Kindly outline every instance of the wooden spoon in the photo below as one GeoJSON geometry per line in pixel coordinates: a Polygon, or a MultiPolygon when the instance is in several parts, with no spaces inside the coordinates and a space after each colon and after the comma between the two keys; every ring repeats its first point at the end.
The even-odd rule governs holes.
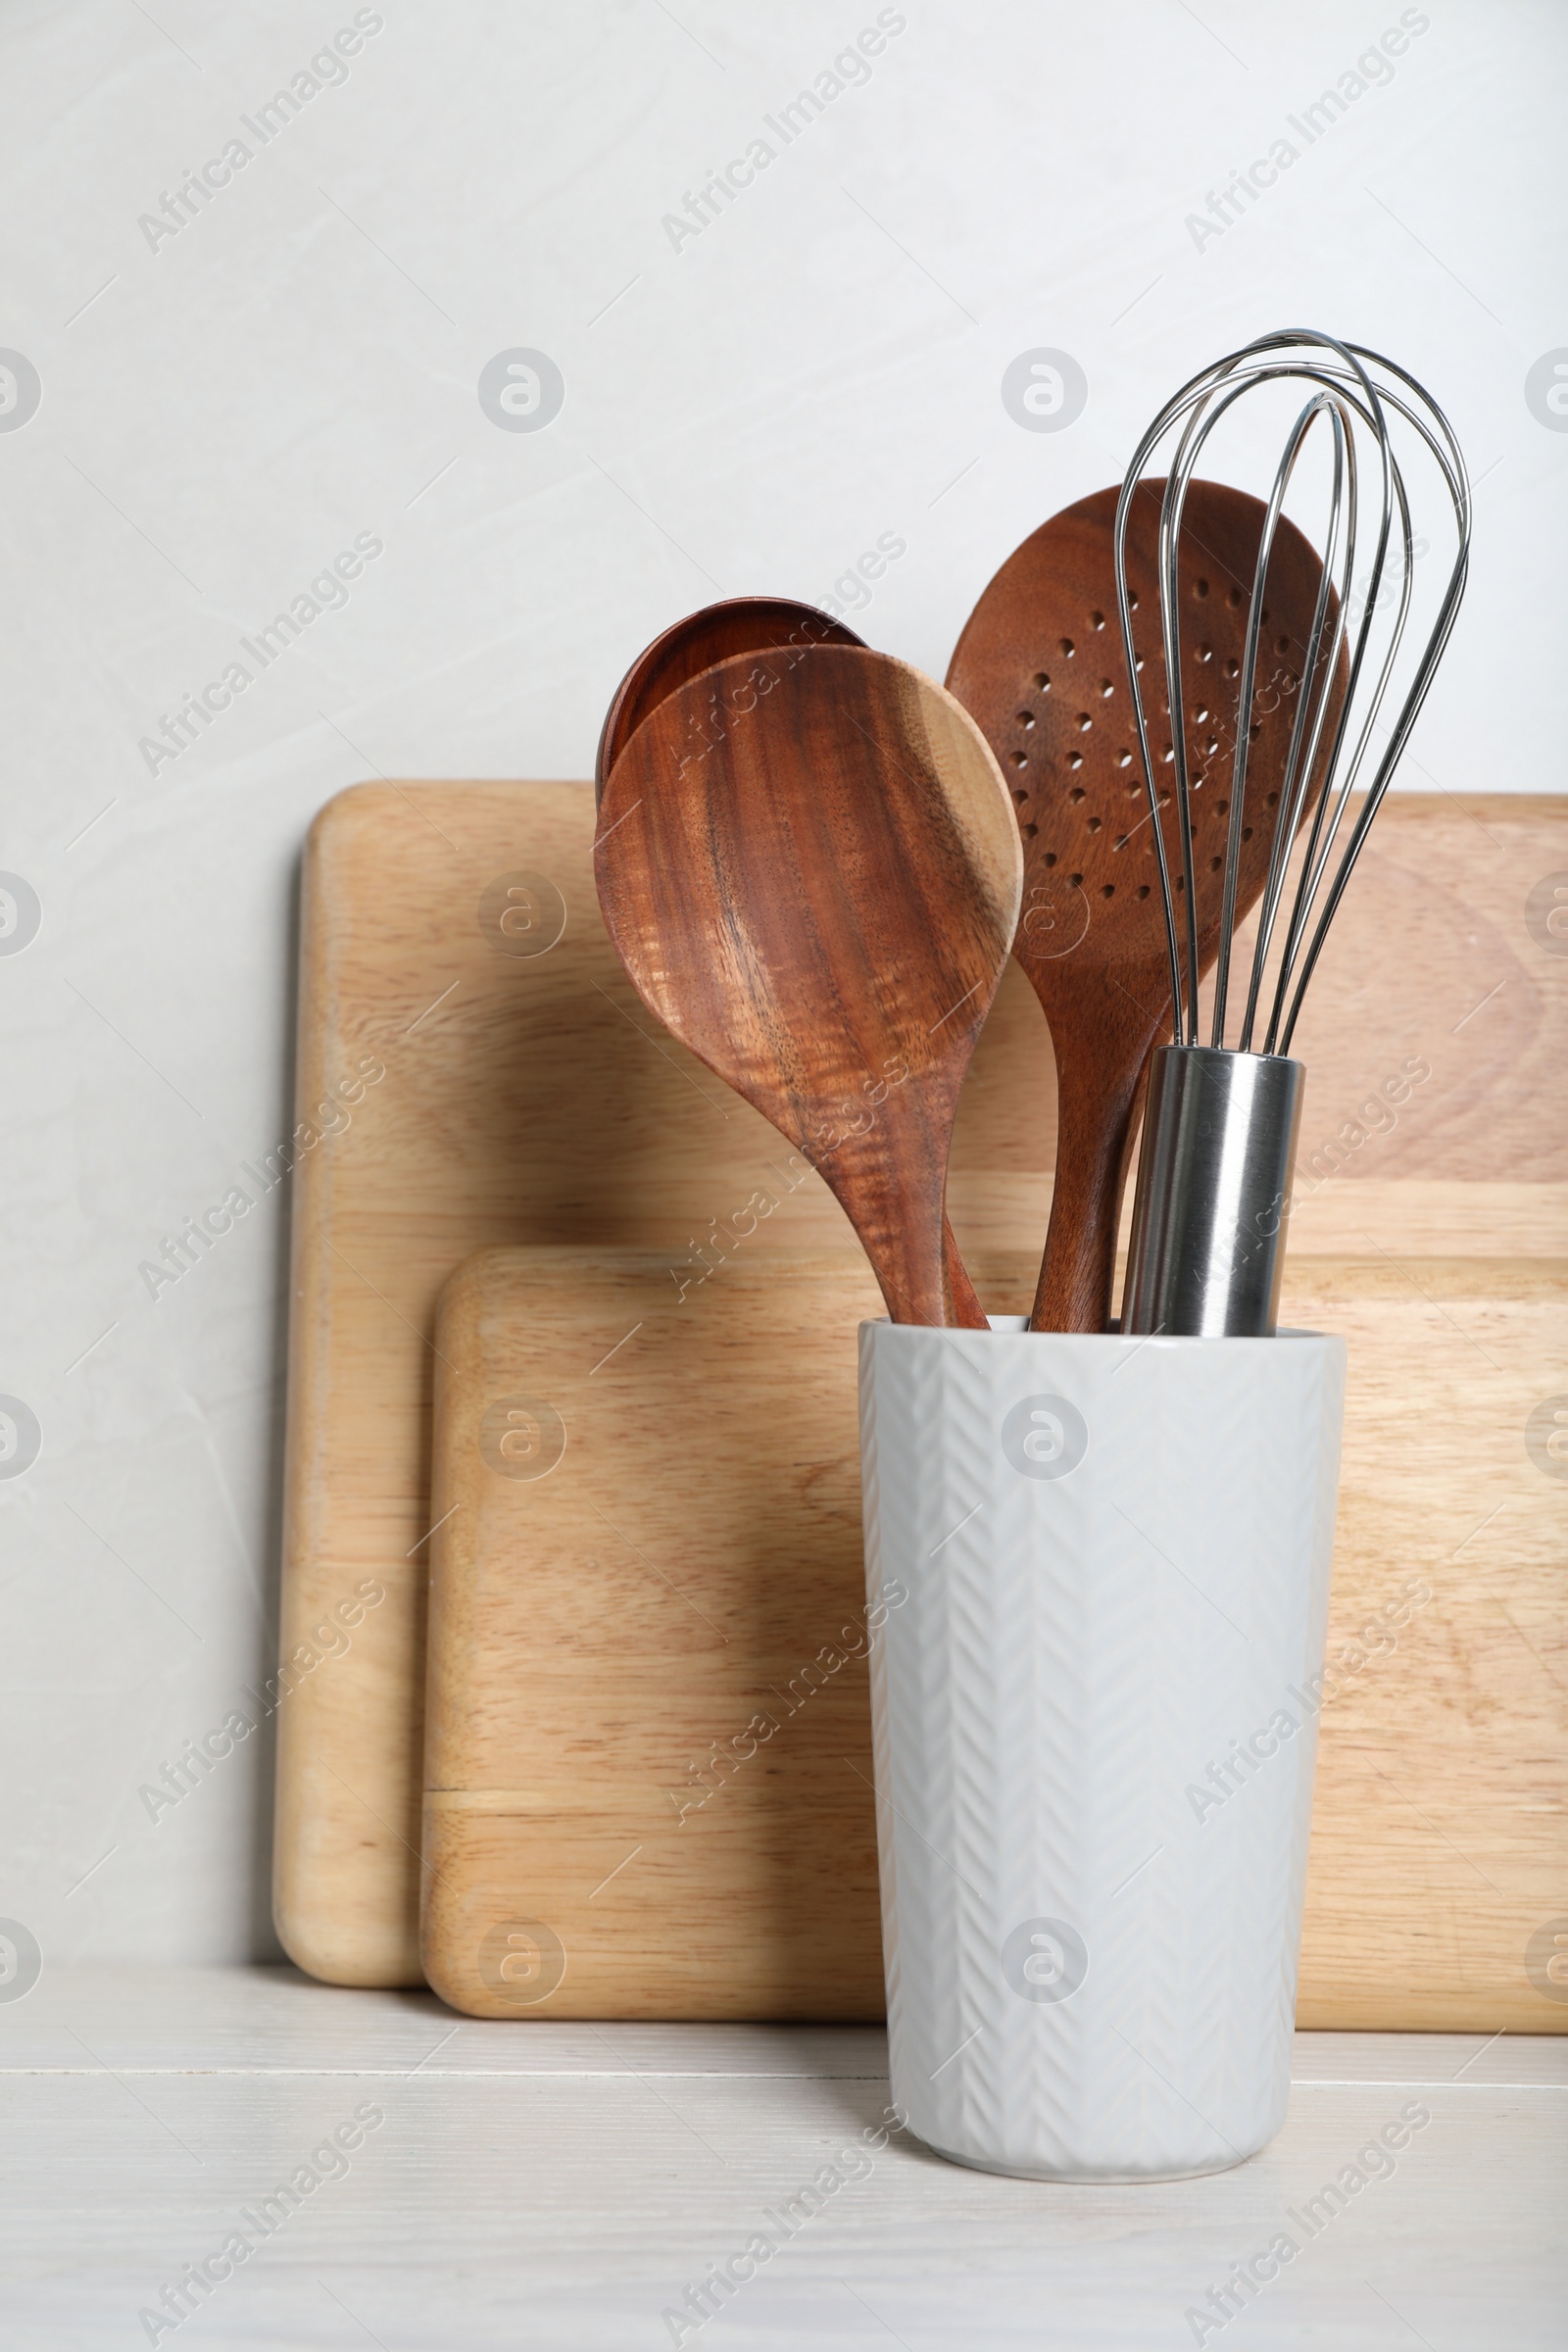
{"type": "Polygon", "coordinates": [[[864,1245],[894,1321],[939,1325],[949,1319],[943,1234],[946,1171],[959,1086],[1014,937],[1022,879],[1021,847],[1006,789],[977,726],[946,692],[907,664],[863,649],[823,644],[794,659],[747,654],[713,666],[668,695],[622,748],[606,783],[594,858],[602,910],[625,968],[649,1008],[818,1166],[864,1245]]]}
{"type": "Polygon", "coordinates": [[[713,663],[743,653],[832,642],[859,648],[864,642],[841,622],[813,607],[785,598],[752,597],[721,601],[691,613],[655,638],[626,672],[607,711],[596,758],[596,807],[602,802],[605,783],[621,748],[669,692],[713,663]]]}
{"type": "MultiPolygon", "coordinates": [[[[840,643],[861,648],[863,642],[849,628],[816,608],[784,598],[755,597],[716,603],[686,616],[655,639],[627,671],[606,715],[596,758],[596,808],[602,805],[605,784],[615,760],[634,731],[673,690],[711,665],[738,654],[775,649],[793,655],[814,643],[840,643]]],[[[961,1259],[951,1226],[944,1222],[944,1246],[951,1322],[985,1329],[987,1320],[961,1259]]]]}
{"type": "MultiPolygon", "coordinates": [[[[1032,1329],[1102,1332],[1109,1317],[1119,1205],[1150,1052],[1171,1015],[1168,954],[1150,813],[1115,612],[1113,528],[1118,487],[1087,497],[1051,519],[1015,551],[985,589],[957,643],[946,683],[981,725],[1010,786],[1025,849],[1024,902],[1014,953],[1031,979],[1051,1028],[1058,1080],[1058,1165],[1032,1329]]],[[[1244,636],[1265,505],[1229,486],[1194,479],[1186,501],[1178,561],[1200,963],[1205,970],[1217,953],[1230,778],[1244,636]]],[[[1304,536],[1282,520],[1271,555],[1247,779],[1247,807],[1259,814],[1244,833],[1236,900],[1238,921],[1260,896],[1322,566],[1304,536]]],[[[1157,537],[1163,481],[1143,483],[1128,517],[1127,569],[1152,753],[1170,762],[1168,700],[1159,626],[1157,537]]],[[[1321,791],[1338,700],[1334,704],[1305,806],[1321,791]]],[[[1173,809],[1162,818],[1173,878],[1181,871],[1173,809]]]]}

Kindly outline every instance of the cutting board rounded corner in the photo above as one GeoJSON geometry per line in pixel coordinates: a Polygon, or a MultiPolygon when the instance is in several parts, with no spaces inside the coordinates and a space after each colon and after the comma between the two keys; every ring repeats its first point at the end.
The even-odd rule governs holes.
{"type": "Polygon", "coordinates": [[[392,785],[381,780],[367,779],[341,789],[319,808],[307,829],[305,849],[308,863],[337,845],[337,835],[359,833],[366,821],[397,808],[400,799],[392,785]]]}
{"type": "Polygon", "coordinates": [[[460,1261],[445,1278],[437,1295],[434,1316],[434,1343],[439,1357],[445,1358],[457,1350],[447,1343],[473,1333],[486,1303],[494,1297],[498,1282],[516,1263],[518,1245],[497,1244],[484,1246],[460,1261]]]}
{"type": "Polygon", "coordinates": [[[290,1904],[284,1891],[274,1883],[271,1907],[273,1929],[289,1962],[316,1981],[348,1988],[420,1988],[426,1982],[419,1965],[411,1959],[401,1921],[393,1936],[377,1932],[381,1924],[342,1915],[323,1920],[311,1920],[290,1904]]]}

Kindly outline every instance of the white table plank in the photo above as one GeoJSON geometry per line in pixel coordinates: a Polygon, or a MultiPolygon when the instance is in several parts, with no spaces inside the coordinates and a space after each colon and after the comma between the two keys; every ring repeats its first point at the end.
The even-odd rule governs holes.
{"type": "Polygon", "coordinates": [[[1560,2239],[1568,2156],[1568,2042],[1451,2036],[1300,2035],[1289,2123],[1272,2148],[1228,2175],[1152,2187],[1062,2187],[1004,2180],[950,2166],[899,2133],[878,2153],[863,2147],[887,2101],[882,2035],[863,2029],[490,2027],[456,2021],[428,1996],[329,1990],[283,1970],[92,1971],[56,1975],[0,2014],[5,2107],[4,2352],[79,2352],[148,2340],[136,2315],[239,2228],[257,2250],[176,2331],[182,2345],[474,2352],[535,2344],[592,2352],[668,2345],[686,2289],[770,2223],[829,2160],[850,2178],[688,2345],[853,2347],[901,2342],[912,2352],[1192,2344],[1184,2312],[1283,2229],[1302,2247],[1279,2279],[1207,2342],[1252,2352],[1333,2343],[1339,2352],[1427,2343],[1433,2352],[1558,2352],[1568,2292],[1560,2239]],[[1395,2163],[1312,2236],[1294,2215],[1410,2101],[1432,2115],[1395,2163]],[[269,2237],[246,2216],[364,2106],[385,2118],[269,2237]]]}

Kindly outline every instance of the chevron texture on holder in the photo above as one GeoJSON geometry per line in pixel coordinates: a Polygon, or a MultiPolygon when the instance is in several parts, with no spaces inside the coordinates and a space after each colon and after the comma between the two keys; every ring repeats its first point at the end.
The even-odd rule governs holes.
{"type": "Polygon", "coordinates": [[[1315,1741],[1308,1681],[1322,1661],[1344,1369],[1342,1345],[1312,1338],[1209,1343],[870,1327],[862,1344],[862,1446],[869,1582],[906,1588],[875,1657],[872,1691],[894,2099],[918,2134],[948,2154],[1006,2171],[1084,2178],[1150,2177],[1221,2169],[1263,2145],[1283,2120],[1315,1741]],[[1026,1466],[1015,1426],[1034,1406],[1047,1431],[1048,1466],[1026,1466]]]}

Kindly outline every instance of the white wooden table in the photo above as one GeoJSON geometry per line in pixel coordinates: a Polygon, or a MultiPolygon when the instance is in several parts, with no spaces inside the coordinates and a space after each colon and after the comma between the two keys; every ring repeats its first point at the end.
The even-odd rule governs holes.
{"type": "Polygon", "coordinates": [[[48,1974],[24,2000],[3,2006],[4,2352],[93,2352],[139,2343],[407,2352],[630,2351],[645,2346],[989,2348],[1190,2346],[1209,2291],[1284,2230],[1301,2242],[1296,2259],[1203,2341],[1240,2352],[1322,2344],[1340,2352],[1544,2352],[1568,2342],[1563,2223],[1568,2201],[1568,2038],[1298,2035],[1289,2125],[1268,2151],[1230,2174],[1158,2187],[1062,2187],[993,2179],[944,2163],[897,2132],[879,2153],[864,2149],[889,2096],[879,2030],[480,2023],[458,2019],[427,1994],[340,1991],[282,1969],[115,1970],[48,1974]],[[1410,2102],[1431,2113],[1384,2177],[1371,2178],[1312,2235],[1294,2219],[1410,2102]],[[700,2327],[687,2292],[761,2233],[780,2248],[700,2327]],[[846,2179],[814,2200],[800,2194],[828,2163],[846,2179]],[[255,2249],[237,2263],[221,2249],[238,2232],[255,2249]]]}

